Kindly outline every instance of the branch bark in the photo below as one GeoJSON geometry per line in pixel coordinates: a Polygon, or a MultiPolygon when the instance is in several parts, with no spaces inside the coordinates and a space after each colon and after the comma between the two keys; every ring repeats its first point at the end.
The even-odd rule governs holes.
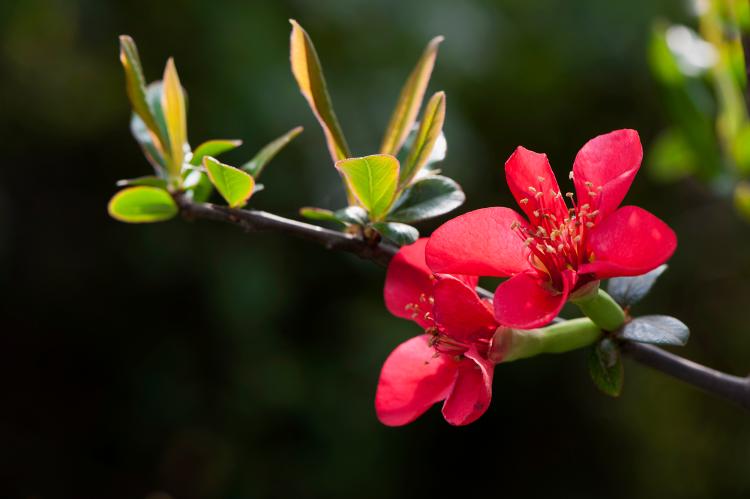
{"type": "MultiPolygon", "coordinates": [[[[319,244],[330,250],[347,252],[386,267],[399,248],[386,242],[370,243],[357,236],[282,217],[263,211],[234,209],[208,203],[195,203],[181,195],[176,195],[175,199],[184,218],[191,220],[200,219],[223,222],[235,225],[249,232],[278,232],[319,244]]],[[[631,342],[622,342],[622,351],[632,359],[702,390],[730,401],[750,410],[750,379],[726,374],[680,357],[655,346],[631,342]]],[[[478,287],[479,295],[492,299],[492,292],[478,287]]]]}

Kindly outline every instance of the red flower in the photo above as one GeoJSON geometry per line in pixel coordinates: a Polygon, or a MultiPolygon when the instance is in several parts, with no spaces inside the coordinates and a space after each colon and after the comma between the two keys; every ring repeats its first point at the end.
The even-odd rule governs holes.
{"type": "Polygon", "coordinates": [[[497,288],[494,301],[495,317],[503,325],[520,328],[533,328],[548,324],[558,313],[572,292],[593,281],[610,277],[639,275],[649,271],[666,261],[673,253],[677,245],[675,233],[662,221],[643,209],[633,206],[618,207],[625,196],[640,166],[643,150],[635,130],[618,130],[592,139],[578,152],[571,174],[578,199],[577,204],[572,193],[562,194],[546,156],[518,147],[505,164],[506,177],[511,191],[528,220],[509,208],[497,207],[476,210],[449,221],[433,233],[427,248],[427,261],[432,271],[488,276],[511,277],[497,288]]]}
{"type": "Polygon", "coordinates": [[[480,299],[475,290],[478,278],[455,275],[433,275],[425,262],[425,247],[428,239],[420,239],[414,244],[401,248],[388,267],[384,293],[387,309],[396,316],[413,320],[424,329],[426,333],[403,342],[389,356],[382,367],[375,400],[376,413],[381,422],[390,426],[400,426],[413,421],[435,403],[445,400],[442,411],[444,418],[452,425],[463,425],[473,422],[484,413],[490,403],[494,363],[487,359],[490,341],[498,326],[495,320],[489,303],[480,299]]]}

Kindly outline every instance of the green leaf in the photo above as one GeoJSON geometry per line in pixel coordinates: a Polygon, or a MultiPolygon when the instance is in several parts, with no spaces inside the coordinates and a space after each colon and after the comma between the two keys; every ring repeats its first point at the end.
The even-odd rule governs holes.
{"type": "Polygon", "coordinates": [[[264,168],[286,145],[303,131],[303,127],[299,126],[294,128],[271,142],[262,148],[253,159],[240,167],[249,173],[256,179],[260,176],[264,168]]]}
{"type": "Polygon", "coordinates": [[[621,393],[623,384],[624,370],[621,359],[619,346],[610,339],[604,337],[591,351],[588,360],[589,373],[595,385],[605,394],[614,397],[618,397],[621,393]]]}
{"type": "Polygon", "coordinates": [[[446,108],[445,95],[443,92],[438,92],[432,96],[425,109],[414,143],[410,151],[400,175],[399,182],[400,189],[407,186],[427,162],[437,141],[440,136],[445,118],[445,112],[446,108]]]}
{"type": "Polygon", "coordinates": [[[344,225],[344,223],[335,215],[333,211],[321,208],[313,207],[304,207],[299,209],[300,215],[311,220],[329,222],[333,222],[338,223],[344,225]]]}
{"type": "Polygon", "coordinates": [[[167,182],[163,179],[159,177],[153,176],[144,176],[135,178],[131,179],[124,179],[117,181],[116,185],[119,187],[136,186],[148,186],[161,188],[166,190],[167,186],[167,182]]]}
{"type": "Polygon", "coordinates": [[[405,191],[394,206],[387,218],[391,221],[411,223],[439,216],[449,212],[458,207],[465,201],[465,195],[460,186],[451,179],[443,176],[433,175],[417,181],[405,191]]]}
{"type": "Polygon", "coordinates": [[[360,225],[365,226],[368,222],[367,212],[361,206],[350,206],[334,212],[334,216],[343,223],[349,225],[360,225]]]}
{"type": "Polygon", "coordinates": [[[153,115],[146,98],[146,83],[141,64],[136,44],[130,36],[126,35],[119,36],[120,44],[120,60],[124,70],[126,78],[126,91],[132,106],[133,110],[141,119],[148,129],[156,131],[157,129],[153,115]]]}
{"type": "Polygon", "coordinates": [[[437,36],[430,41],[402,89],[397,103],[385,133],[380,150],[381,153],[396,155],[399,151],[413,126],[426,91],[437,55],[438,47],[443,40],[443,36],[437,36]]]}
{"type": "Polygon", "coordinates": [[[647,316],[637,317],[623,326],[618,335],[620,338],[636,342],[659,344],[665,345],[684,346],[687,342],[689,338],[689,330],[687,326],[679,320],[673,317],[664,315],[649,315],[647,316]]]}
{"type": "Polygon", "coordinates": [[[214,157],[234,149],[242,145],[242,140],[216,139],[207,141],[198,146],[193,152],[190,164],[197,166],[201,164],[204,156],[210,156],[214,157]]]}
{"type": "Polygon", "coordinates": [[[203,158],[203,164],[207,171],[210,179],[213,184],[232,209],[244,206],[253,192],[255,183],[253,178],[247,173],[237,168],[224,164],[209,156],[203,158]]]}
{"type": "Polygon", "coordinates": [[[302,94],[308,102],[314,114],[322,127],[331,156],[334,162],[350,157],[350,152],[332,105],[323,74],[321,64],[314,46],[308,34],[295,20],[291,19],[292,31],[290,39],[290,56],[292,71],[302,94]]]}
{"type": "Polygon", "coordinates": [[[734,193],[734,202],[736,210],[750,223],[750,184],[746,182],[740,182],[736,187],[734,193]]]}
{"type": "Polygon", "coordinates": [[[210,197],[211,193],[213,190],[213,186],[207,174],[201,171],[195,169],[187,172],[183,181],[182,187],[185,191],[186,195],[194,202],[206,202],[210,197]]]}
{"type": "Polygon", "coordinates": [[[304,207],[300,209],[300,214],[306,218],[317,221],[334,222],[345,226],[354,225],[359,225],[363,226],[367,224],[368,220],[366,211],[361,207],[357,206],[352,206],[339,210],[335,211],[314,207],[304,207]]]}
{"type": "Polygon", "coordinates": [[[607,287],[607,291],[618,304],[623,307],[627,307],[631,306],[639,301],[648,294],[653,285],[663,272],[667,269],[667,265],[664,264],[643,275],[631,277],[620,277],[610,279],[607,287]]]}
{"type": "Polygon", "coordinates": [[[178,208],[171,195],[166,191],[160,188],[145,186],[137,186],[124,189],[113,196],[108,205],[108,211],[111,217],[123,222],[132,223],[146,223],[163,221],[173,218],[178,212],[178,208]]]}
{"type": "Polygon", "coordinates": [[[346,159],[336,163],[336,167],[343,175],[350,191],[354,194],[363,207],[369,212],[371,220],[378,221],[387,213],[394,199],[399,171],[399,163],[395,157],[388,155],[372,155],[367,157],[346,159]]]}
{"type": "Polygon", "coordinates": [[[167,128],[169,141],[170,171],[173,176],[180,175],[184,161],[187,145],[187,119],[185,99],[184,94],[173,59],[169,58],[165,68],[162,83],[162,90],[161,103],[167,128]]]}
{"type": "Polygon", "coordinates": [[[414,243],[419,237],[419,233],[416,228],[406,224],[391,222],[382,222],[373,224],[373,228],[379,232],[383,237],[395,243],[400,246],[414,243]]]}

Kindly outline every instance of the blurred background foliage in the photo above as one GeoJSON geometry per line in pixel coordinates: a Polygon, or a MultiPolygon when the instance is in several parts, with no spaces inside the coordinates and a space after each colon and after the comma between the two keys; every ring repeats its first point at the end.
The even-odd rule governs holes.
{"type": "MultiPolygon", "coordinates": [[[[265,191],[252,199],[253,206],[293,217],[300,206],[341,207],[344,198],[320,131],[288,70],[288,17],[298,19],[316,41],[338,114],[354,150],[375,152],[401,85],[429,38],[445,35],[430,89],[446,91],[448,155],[441,168],[463,186],[469,199],[462,210],[511,202],[501,166],[517,144],[548,153],[559,177],[564,178],[580,145],[596,134],[628,126],[639,130],[649,159],[665,130],[680,130],[663,79],[651,75],[649,62],[664,26],[680,23],[700,31],[693,7],[671,0],[547,2],[473,0],[178,1],[11,0],[0,3],[0,134],[5,162],[0,171],[0,281],[5,292],[1,341],[0,493],[3,497],[212,498],[297,497],[423,497],[452,494],[518,497],[747,497],[750,492],[750,426],[747,414],[639,365],[627,363],[624,395],[617,401],[602,396],[588,381],[584,352],[538,358],[497,368],[493,406],[479,422],[459,430],[446,425],[436,409],[409,427],[389,430],[374,417],[373,398],[380,365],[394,345],[417,332],[411,323],[389,316],[382,304],[383,271],[369,263],[273,234],[247,235],[224,225],[176,221],[148,226],[128,226],[108,219],[105,207],[117,180],[150,172],[128,130],[129,113],[116,36],[125,32],[137,39],[148,79],[157,79],[168,55],[174,55],[190,99],[189,137],[197,144],[204,137],[241,138],[246,145],[226,155],[235,164],[295,124],[307,129],[264,174],[265,191]]],[[[636,313],[662,312],[679,317],[693,329],[686,356],[733,373],[750,373],[750,341],[746,317],[750,285],[750,229],[735,213],[729,196],[718,196],[695,176],[676,175],[668,186],[642,173],[627,199],[661,216],[677,231],[681,243],[669,270],[636,313]]],[[[695,126],[715,130],[711,124],[694,112],[695,126]]],[[[682,167],[715,168],[702,159],[682,167]]],[[[721,165],[726,153],[714,150],[711,160],[721,165]]],[[[427,234],[440,221],[419,227],[427,234]]]]}

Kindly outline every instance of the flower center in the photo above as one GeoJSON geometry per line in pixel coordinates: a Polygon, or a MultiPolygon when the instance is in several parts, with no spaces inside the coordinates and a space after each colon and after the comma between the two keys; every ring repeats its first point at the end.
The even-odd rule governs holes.
{"type": "MultiPolygon", "coordinates": [[[[569,192],[564,195],[555,189],[544,190],[545,177],[538,177],[538,186],[528,186],[530,197],[521,199],[520,203],[525,207],[529,205],[533,208],[529,226],[525,226],[518,222],[514,222],[511,228],[524,242],[529,249],[529,261],[532,267],[549,277],[554,288],[559,290],[562,286],[561,272],[567,269],[576,271],[582,264],[593,261],[594,255],[588,248],[587,241],[590,230],[594,228],[600,211],[594,205],[598,205],[602,188],[590,182],[584,183],[588,190],[589,202],[581,205],[577,204],[573,193],[569,192]],[[566,198],[571,202],[569,208],[566,198]]],[[[572,171],[569,178],[573,178],[572,171]]]]}

